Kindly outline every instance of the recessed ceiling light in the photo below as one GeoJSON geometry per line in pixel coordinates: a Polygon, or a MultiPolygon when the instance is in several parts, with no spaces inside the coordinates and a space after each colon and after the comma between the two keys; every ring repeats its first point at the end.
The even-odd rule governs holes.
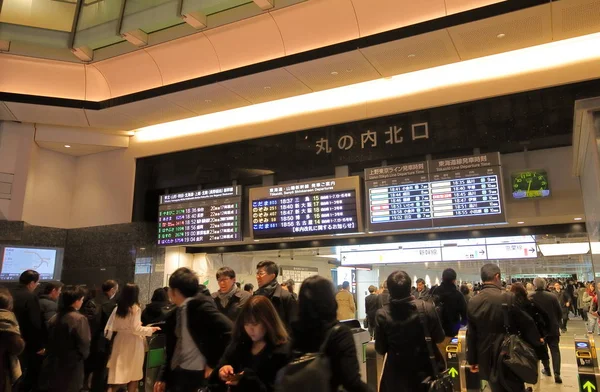
{"type": "Polygon", "coordinates": [[[337,71],[333,71],[332,70],[331,75],[335,75],[333,76],[338,75],[338,72],[337,71]]]}
{"type": "Polygon", "coordinates": [[[504,38],[506,35],[507,34],[501,33],[497,35],[497,38],[500,39],[504,38]]]}
{"type": "Polygon", "coordinates": [[[583,219],[581,217],[577,217],[573,219],[576,221],[580,221],[583,219]]]}
{"type": "Polygon", "coordinates": [[[520,225],[526,223],[522,221],[520,221],[516,223],[520,225]]]}
{"type": "Polygon", "coordinates": [[[272,88],[270,86],[266,86],[265,85],[264,90],[269,90],[272,88]]]}
{"type": "Polygon", "coordinates": [[[64,145],[65,148],[71,148],[71,146],[69,145],[64,145]]]}
{"type": "Polygon", "coordinates": [[[414,58],[417,56],[414,54],[410,54],[409,53],[408,58],[414,58]]]}

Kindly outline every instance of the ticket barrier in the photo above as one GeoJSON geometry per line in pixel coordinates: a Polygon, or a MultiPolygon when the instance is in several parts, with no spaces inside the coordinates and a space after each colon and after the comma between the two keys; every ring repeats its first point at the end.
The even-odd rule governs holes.
{"type": "Polygon", "coordinates": [[[367,382],[367,346],[371,339],[369,332],[363,328],[358,320],[346,320],[341,322],[343,324],[349,327],[352,331],[355,344],[361,377],[364,382],[367,382]]]}
{"type": "Polygon", "coordinates": [[[379,389],[380,378],[383,373],[384,357],[376,352],[375,346],[375,342],[372,341],[367,344],[366,349],[366,361],[367,359],[366,368],[367,383],[371,391],[378,391],[379,389]]]}
{"type": "MultiPolygon", "coordinates": [[[[467,345],[466,336],[467,328],[464,327],[459,330],[457,337],[452,339],[451,343],[456,342],[457,353],[456,357],[458,364],[459,389],[456,389],[456,382],[455,385],[455,391],[466,392],[481,392],[481,383],[479,379],[479,375],[471,372],[466,356],[467,352],[467,345]]],[[[450,362],[449,360],[448,365],[450,370],[450,362]]]]}
{"type": "Polygon", "coordinates": [[[577,335],[574,337],[575,351],[578,373],[579,391],[586,392],[596,392],[600,387],[600,370],[598,366],[598,362],[596,348],[593,334],[587,335],[577,335]]]}
{"type": "Polygon", "coordinates": [[[148,349],[144,364],[144,378],[138,382],[138,392],[153,392],[154,384],[157,379],[161,366],[165,364],[166,358],[166,336],[162,333],[157,333],[148,338],[148,349]]]}

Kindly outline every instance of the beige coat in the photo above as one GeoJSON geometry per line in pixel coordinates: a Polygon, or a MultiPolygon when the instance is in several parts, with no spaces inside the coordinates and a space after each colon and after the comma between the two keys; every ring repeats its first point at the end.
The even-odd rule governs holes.
{"type": "Polygon", "coordinates": [[[356,319],[356,308],[353,295],[349,291],[343,290],[336,294],[336,301],[338,305],[337,314],[337,319],[341,320],[356,319]]]}

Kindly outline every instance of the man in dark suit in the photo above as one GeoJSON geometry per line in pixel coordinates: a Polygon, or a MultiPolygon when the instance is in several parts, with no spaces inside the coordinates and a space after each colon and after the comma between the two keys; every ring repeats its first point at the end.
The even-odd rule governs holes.
{"type": "Polygon", "coordinates": [[[19,286],[12,292],[13,300],[14,312],[20,327],[21,334],[26,344],[25,349],[20,359],[24,370],[23,378],[20,389],[21,392],[37,391],[38,377],[45,352],[45,344],[46,330],[44,325],[38,296],[33,293],[38,286],[40,277],[39,273],[33,270],[26,270],[21,275],[19,281],[19,286]]]}
{"type": "Polygon", "coordinates": [[[370,294],[365,298],[365,307],[367,324],[369,333],[372,339],[374,338],[375,327],[376,319],[376,315],[377,311],[380,307],[378,299],[378,295],[375,293],[377,289],[375,286],[371,285],[368,289],[370,294]]]}
{"type": "Polygon", "coordinates": [[[221,357],[231,338],[232,322],[216,308],[214,301],[209,294],[199,293],[200,286],[197,275],[188,268],[178,268],[169,279],[169,296],[171,300],[177,307],[167,317],[164,329],[166,337],[166,361],[154,386],[154,392],[184,392],[195,391],[203,387],[221,357]]]}
{"type": "Polygon", "coordinates": [[[259,288],[253,295],[262,295],[269,298],[288,331],[290,331],[292,322],[295,320],[297,312],[297,302],[289,292],[282,289],[281,285],[276,280],[279,272],[279,268],[275,262],[266,260],[258,263],[256,277],[259,288]]]}
{"type": "Polygon", "coordinates": [[[503,366],[498,360],[500,349],[506,334],[504,323],[504,315],[503,304],[508,304],[509,320],[511,333],[520,333],[524,340],[532,346],[539,346],[542,341],[533,319],[513,305],[512,293],[507,293],[502,289],[500,268],[495,264],[486,264],[481,269],[482,291],[470,300],[467,309],[468,322],[467,339],[467,359],[473,373],[479,373],[480,379],[488,381],[492,392],[520,392],[525,390],[523,381],[502,371],[498,366],[503,366]],[[491,376],[494,372],[504,375],[495,380],[491,376]]]}
{"type": "MultiPolygon", "coordinates": [[[[549,325],[547,327],[548,334],[545,338],[545,343],[549,349],[552,357],[552,362],[554,373],[556,383],[562,383],[561,375],[561,356],[559,347],[560,337],[560,329],[562,321],[563,312],[557,296],[551,293],[546,290],[546,281],[539,277],[534,279],[535,292],[529,296],[531,301],[542,311],[546,314],[549,325]]],[[[552,376],[549,364],[549,359],[543,360],[543,374],[547,376],[552,376]]]]}
{"type": "Polygon", "coordinates": [[[104,336],[104,329],[112,312],[116,306],[116,297],[119,287],[118,283],[114,280],[107,280],[102,285],[102,292],[93,300],[96,306],[94,316],[88,318],[90,324],[91,338],[91,346],[90,355],[86,362],[86,368],[92,372],[91,388],[91,392],[104,392],[106,389],[106,381],[107,377],[106,366],[108,359],[109,343],[104,336]]]}

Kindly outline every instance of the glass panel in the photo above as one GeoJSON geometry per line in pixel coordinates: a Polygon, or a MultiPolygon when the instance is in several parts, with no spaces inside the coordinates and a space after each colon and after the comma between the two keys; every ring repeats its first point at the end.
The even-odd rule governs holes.
{"type": "Polygon", "coordinates": [[[118,21],[123,0],[86,0],[81,11],[76,34],[75,46],[88,46],[93,49],[95,49],[123,41],[122,37],[117,33],[118,21]]]}
{"type": "Polygon", "coordinates": [[[76,5],[76,0],[3,0],[0,16],[0,22],[15,24],[47,29],[70,32],[72,28],[76,5]]]}
{"type": "Polygon", "coordinates": [[[182,19],[177,16],[177,12],[178,0],[127,0],[126,4],[124,24],[123,29],[126,30],[130,27],[139,28],[147,33],[149,33],[183,23],[182,19]]]}
{"type": "Polygon", "coordinates": [[[237,7],[247,4],[252,3],[252,0],[184,0],[182,11],[184,13],[186,13],[194,11],[198,11],[208,16],[209,15],[221,12],[237,7]]]}

